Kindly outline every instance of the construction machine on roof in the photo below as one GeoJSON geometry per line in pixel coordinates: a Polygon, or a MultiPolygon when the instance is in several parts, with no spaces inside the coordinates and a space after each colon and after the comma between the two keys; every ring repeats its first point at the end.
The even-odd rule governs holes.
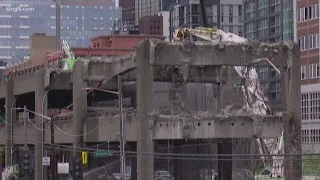
{"type": "MultiPolygon", "coordinates": [[[[250,84],[241,86],[245,100],[244,108],[250,113],[259,115],[264,116],[272,113],[269,104],[268,106],[269,99],[265,92],[264,92],[259,80],[257,71],[254,67],[250,67],[234,66],[235,70],[239,76],[246,79],[250,84]]],[[[240,43],[248,40],[235,34],[225,32],[219,29],[207,28],[203,27],[199,27],[194,29],[188,28],[177,28],[174,32],[173,37],[175,41],[182,41],[188,39],[192,40],[192,36],[202,39],[206,41],[217,43],[221,42],[240,43]]],[[[272,164],[269,165],[272,166],[271,178],[279,178],[283,177],[283,157],[277,156],[272,156],[272,154],[278,154],[283,153],[284,148],[283,145],[283,136],[282,136],[275,140],[257,139],[258,144],[260,153],[266,155],[266,157],[262,156],[263,160],[268,159],[271,155],[272,164]]],[[[276,68],[271,62],[267,60],[274,68],[276,68]]],[[[270,166],[265,162],[264,160],[265,166],[270,166]]],[[[279,73],[278,69],[275,70],[279,73]]]]}

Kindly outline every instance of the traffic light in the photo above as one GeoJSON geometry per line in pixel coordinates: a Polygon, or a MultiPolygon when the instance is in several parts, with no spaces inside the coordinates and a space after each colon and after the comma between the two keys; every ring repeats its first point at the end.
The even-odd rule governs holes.
{"type": "Polygon", "coordinates": [[[73,180],[81,180],[83,179],[82,164],[81,157],[74,157],[73,162],[73,180]]]}
{"type": "Polygon", "coordinates": [[[30,171],[30,156],[28,152],[24,152],[23,159],[23,170],[25,173],[24,174],[28,175],[30,171]]]}

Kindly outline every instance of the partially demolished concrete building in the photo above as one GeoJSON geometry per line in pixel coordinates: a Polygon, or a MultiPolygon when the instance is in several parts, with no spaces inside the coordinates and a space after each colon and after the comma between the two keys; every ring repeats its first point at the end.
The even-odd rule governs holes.
{"type": "MultiPolygon", "coordinates": [[[[135,110],[129,108],[125,109],[125,138],[127,143],[132,145],[132,151],[136,151],[136,161],[132,160],[132,179],[145,180],[154,179],[154,159],[160,155],[154,154],[154,142],[158,141],[169,140],[173,145],[190,142],[194,140],[208,140],[217,139],[217,159],[213,161],[218,165],[218,177],[222,180],[232,180],[232,146],[228,140],[232,139],[275,138],[279,137],[284,129],[284,151],[288,154],[299,154],[301,150],[300,91],[299,80],[300,72],[299,49],[296,44],[290,43],[267,44],[250,42],[246,43],[208,43],[202,42],[190,43],[170,43],[154,40],[145,40],[137,49],[135,53],[129,56],[85,60],[76,62],[72,72],[64,72],[60,70],[47,68],[28,70],[3,77],[0,87],[0,96],[5,114],[5,126],[0,128],[0,144],[5,146],[6,165],[12,164],[12,148],[27,142],[30,146],[34,146],[35,154],[35,180],[43,180],[42,166],[43,144],[50,144],[50,122],[39,116],[35,115],[31,120],[39,129],[35,129],[33,125],[28,123],[27,138],[23,132],[23,126],[19,125],[14,108],[26,106],[37,113],[47,115],[48,107],[65,106],[71,100],[73,104],[73,113],[54,117],[56,129],[54,135],[56,144],[73,144],[74,155],[79,155],[79,148],[84,147],[88,144],[103,142],[118,142],[117,134],[119,130],[119,110],[106,110],[95,112],[89,112],[90,105],[86,89],[94,82],[104,82],[106,89],[116,89],[117,78],[121,77],[124,84],[124,96],[130,97],[135,110]],[[248,111],[238,109],[229,111],[227,107],[233,104],[234,98],[231,66],[254,66],[253,61],[259,58],[267,58],[276,66],[281,69],[281,74],[283,81],[283,111],[277,115],[257,116],[248,111]],[[189,98],[183,93],[183,87],[190,83],[204,83],[217,85],[215,96],[216,108],[205,112],[187,109],[185,101],[189,98]],[[171,87],[163,89],[161,98],[155,98],[157,91],[156,87],[158,82],[168,82],[171,87]],[[126,86],[127,82],[137,82],[130,85],[126,86]],[[158,101],[166,101],[159,106],[158,101]]],[[[301,156],[285,156],[285,179],[300,180],[302,175],[301,156]]],[[[187,179],[181,169],[186,169],[190,163],[182,163],[183,159],[173,159],[174,172],[173,177],[178,180],[187,179]]],[[[184,148],[178,148],[175,153],[182,153],[184,148]]],[[[195,171],[202,167],[198,166],[189,171],[195,171]]],[[[270,64],[258,64],[258,66],[270,66],[270,64]]],[[[105,93],[99,97],[108,98],[105,93]]]]}

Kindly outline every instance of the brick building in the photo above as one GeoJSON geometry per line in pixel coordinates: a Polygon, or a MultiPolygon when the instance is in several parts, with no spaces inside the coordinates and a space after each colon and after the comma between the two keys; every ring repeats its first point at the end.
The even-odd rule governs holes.
{"type": "MultiPolygon", "coordinates": [[[[165,38],[164,36],[152,35],[154,36],[130,35],[112,35],[108,36],[102,36],[96,37],[92,39],[92,46],[87,48],[75,47],[70,48],[75,55],[75,57],[99,56],[114,56],[125,55],[130,53],[134,51],[136,46],[142,41],[145,39],[149,39],[152,38],[164,40],[165,38]]],[[[43,64],[47,64],[50,66],[57,64],[59,60],[63,57],[63,52],[61,49],[60,51],[56,51],[48,54],[47,55],[43,64]]]]}
{"type": "Polygon", "coordinates": [[[163,17],[161,16],[156,15],[152,16],[145,16],[140,18],[139,23],[139,28],[140,34],[153,35],[163,35],[163,17]]]}
{"type": "Polygon", "coordinates": [[[319,54],[320,49],[319,46],[319,0],[299,0],[296,5],[297,5],[296,15],[297,25],[297,38],[300,44],[301,62],[301,108],[302,138],[303,148],[309,150],[320,151],[320,91],[319,54]]]}

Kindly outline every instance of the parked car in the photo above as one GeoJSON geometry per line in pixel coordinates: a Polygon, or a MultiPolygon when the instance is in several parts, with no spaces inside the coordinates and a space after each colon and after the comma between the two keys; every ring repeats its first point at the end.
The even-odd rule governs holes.
{"type": "MultiPolygon", "coordinates": [[[[121,174],[119,173],[113,173],[110,178],[110,180],[121,180],[121,174]]],[[[126,180],[130,180],[131,178],[131,174],[126,174],[126,180]]]]}
{"type": "Polygon", "coordinates": [[[171,180],[172,178],[169,172],[167,171],[156,171],[155,174],[155,180],[171,180]]]}

